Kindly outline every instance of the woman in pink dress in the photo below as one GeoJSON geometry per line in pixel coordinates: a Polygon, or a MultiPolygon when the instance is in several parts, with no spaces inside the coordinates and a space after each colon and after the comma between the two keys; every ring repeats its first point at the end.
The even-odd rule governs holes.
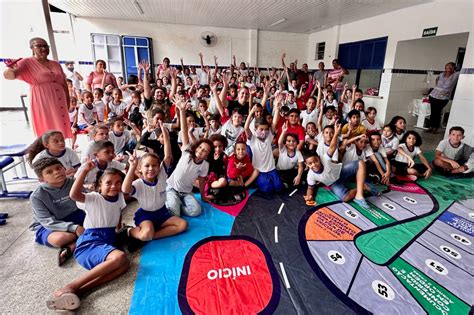
{"type": "Polygon", "coordinates": [[[87,78],[86,85],[87,90],[92,91],[96,88],[100,88],[104,90],[107,85],[113,85],[115,89],[118,87],[115,76],[111,73],[106,71],[106,62],[103,60],[96,60],[96,70],[90,73],[87,78]]]}
{"type": "Polygon", "coordinates": [[[68,115],[69,97],[65,76],[59,63],[48,59],[49,51],[49,46],[45,40],[41,38],[34,38],[30,40],[30,47],[33,52],[33,57],[20,59],[13,62],[7,62],[8,67],[4,72],[4,78],[11,80],[18,79],[24,81],[30,85],[30,91],[31,111],[34,133],[38,137],[49,130],[56,130],[61,131],[65,138],[71,138],[72,134],[68,115]]]}

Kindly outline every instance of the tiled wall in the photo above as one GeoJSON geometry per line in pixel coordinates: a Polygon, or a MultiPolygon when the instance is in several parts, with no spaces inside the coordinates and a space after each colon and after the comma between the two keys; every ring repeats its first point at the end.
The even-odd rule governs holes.
{"type": "Polygon", "coordinates": [[[445,137],[447,137],[447,133],[450,127],[458,125],[463,127],[465,130],[465,139],[464,141],[474,147],[474,74],[471,67],[461,72],[457,85],[456,91],[453,102],[452,110],[451,110],[445,137]]]}
{"type": "Polygon", "coordinates": [[[386,121],[388,122],[394,115],[400,115],[406,118],[408,126],[416,124],[416,117],[410,114],[411,103],[415,99],[419,99],[423,97],[423,93],[426,93],[429,88],[434,86],[434,81],[437,75],[432,75],[431,78],[426,74],[417,72],[413,73],[399,73],[403,71],[397,71],[394,69],[391,74],[390,90],[387,102],[386,121]]]}

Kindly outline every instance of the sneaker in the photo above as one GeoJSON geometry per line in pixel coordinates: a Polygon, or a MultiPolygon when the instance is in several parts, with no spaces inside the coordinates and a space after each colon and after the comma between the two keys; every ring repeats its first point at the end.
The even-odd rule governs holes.
{"type": "Polygon", "coordinates": [[[376,174],[368,174],[368,176],[371,180],[373,184],[377,184],[380,183],[380,176],[376,174]]]}
{"type": "Polygon", "coordinates": [[[8,213],[0,213],[0,219],[7,219],[8,217],[8,213]]]}
{"type": "Polygon", "coordinates": [[[365,199],[355,199],[354,197],[353,201],[357,204],[363,208],[367,210],[371,209],[371,208],[365,199]]]}

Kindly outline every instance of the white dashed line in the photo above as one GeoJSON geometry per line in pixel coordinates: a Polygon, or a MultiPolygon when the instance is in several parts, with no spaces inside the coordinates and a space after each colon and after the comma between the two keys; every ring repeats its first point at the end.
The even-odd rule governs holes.
{"type": "Polygon", "coordinates": [[[286,203],[282,203],[278,211],[278,214],[281,214],[283,208],[285,204],[286,203]]]}
{"type": "Polygon", "coordinates": [[[290,197],[296,193],[298,189],[296,189],[288,195],[290,196],[290,197]]]}
{"type": "Polygon", "coordinates": [[[278,243],[278,226],[275,226],[274,229],[274,233],[275,243],[278,243]]]}
{"type": "Polygon", "coordinates": [[[282,262],[279,262],[280,267],[283,277],[283,279],[285,283],[285,285],[287,289],[291,288],[288,280],[284,266],[282,262]]]}

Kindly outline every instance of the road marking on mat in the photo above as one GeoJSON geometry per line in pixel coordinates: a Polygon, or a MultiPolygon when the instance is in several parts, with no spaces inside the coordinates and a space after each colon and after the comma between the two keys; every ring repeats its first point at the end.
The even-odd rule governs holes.
{"type": "Polygon", "coordinates": [[[299,189],[295,189],[294,191],[289,194],[290,197],[294,195],[297,191],[299,189]]]}
{"type": "Polygon", "coordinates": [[[282,203],[280,207],[279,206],[278,214],[281,214],[283,208],[285,204],[286,203],[282,203]]]}
{"type": "Polygon", "coordinates": [[[283,277],[283,279],[285,283],[285,285],[287,289],[291,288],[288,280],[284,266],[282,262],[279,262],[280,267],[283,277]]]}
{"type": "Polygon", "coordinates": [[[275,226],[274,229],[274,233],[275,243],[278,243],[278,226],[275,226]]]}

